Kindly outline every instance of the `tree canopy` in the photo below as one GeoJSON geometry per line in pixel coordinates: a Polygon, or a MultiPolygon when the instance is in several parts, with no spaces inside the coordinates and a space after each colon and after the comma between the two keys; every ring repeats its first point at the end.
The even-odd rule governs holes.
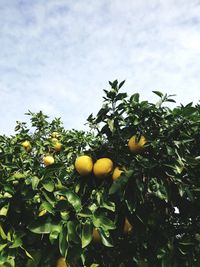
{"type": "Polygon", "coordinates": [[[30,117],[30,126],[24,122],[17,122],[14,136],[0,135],[0,266],[55,267],[58,258],[62,257],[66,258],[66,266],[75,267],[117,267],[159,267],[200,266],[200,105],[191,103],[170,108],[165,103],[174,101],[172,96],[154,90],[159,102],[141,101],[138,93],[128,96],[121,88],[125,84],[116,80],[110,83],[110,88],[104,91],[102,107],[96,115],[91,114],[87,120],[89,131],[68,130],[64,128],[60,118],[56,118],[51,121],[43,112],[34,113],[30,111],[26,114],[30,117]],[[90,159],[75,166],[76,159],[84,155],[90,159]],[[97,166],[100,176],[95,173],[94,165],[100,159],[105,159],[97,166]],[[78,168],[85,169],[82,173],[78,168]]]}

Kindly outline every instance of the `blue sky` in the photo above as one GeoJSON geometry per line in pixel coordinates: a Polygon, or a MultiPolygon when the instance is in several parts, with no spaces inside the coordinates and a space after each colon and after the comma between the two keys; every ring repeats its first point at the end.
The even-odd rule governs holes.
{"type": "Polygon", "coordinates": [[[151,90],[158,90],[171,94],[176,94],[177,104],[193,102],[197,103],[199,99],[200,75],[200,1],[192,0],[103,0],[5,0],[0,0],[0,134],[12,134],[16,120],[26,120],[24,113],[30,110],[36,112],[41,110],[51,117],[61,117],[66,128],[84,129],[84,124],[89,114],[97,112],[101,105],[103,93],[102,89],[108,87],[108,80],[127,80],[124,89],[130,94],[139,92],[142,99],[153,101],[157,100],[151,90]]]}

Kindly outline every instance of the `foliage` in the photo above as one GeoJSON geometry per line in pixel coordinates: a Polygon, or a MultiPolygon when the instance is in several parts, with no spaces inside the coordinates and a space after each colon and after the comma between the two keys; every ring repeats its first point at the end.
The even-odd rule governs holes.
{"type": "Polygon", "coordinates": [[[139,100],[139,94],[134,94],[129,97],[121,91],[124,81],[119,84],[117,80],[110,83],[111,90],[103,90],[105,94],[102,107],[95,117],[92,113],[88,118],[87,122],[90,128],[89,132],[64,129],[61,120],[57,118],[49,123],[48,117],[41,112],[37,113],[27,112],[31,122],[30,130],[25,122],[17,122],[14,136],[0,135],[0,266],[54,267],[58,258],[64,256],[71,267],[91,266],[108,267],[117,266],[121,267],[140,266],[159,267],[200,266],[200,184],[199,180],[200,170],[200,106],[190,103],[186,106],[181,105],[172,109],[166,106],[164,102],[174,102],[172,98],[157,91],[153,91],[159,97],[159,101],[155,104],[139,100]],[[83,177],[77,173],[74,167],[75,159],[81,155],[90,155],[94,162],[98,159],[104,157],[110,158],[115,166],[122,166],[127,169],[116,181],[111,180],[112,174],[103,179],[98,179],[93,173],[83,177]],[[135,154],[129,152],[128,141],[134,134],[139,141],[141,135],[145,136],[147,142],[143,153],[135,154]],[[53,132],[57,132],[59,142],[63,144],[61,151],[55,151],[52,145],[51,136],[53,132]],[[127,218],[133,227],[132,231],[126,235],[123,231],[125,218],[127,218]],[[47,155],[52,155],[56,162],[49,166],[44,166],[43,159],[47,155]],[[94,228],[98,228],[101,238],[101,242],[97,243],[93,241],[92,233],[94,228]],[[26,140],[32,145],[30,151],[26,150],[21,144],[26,140]]]}

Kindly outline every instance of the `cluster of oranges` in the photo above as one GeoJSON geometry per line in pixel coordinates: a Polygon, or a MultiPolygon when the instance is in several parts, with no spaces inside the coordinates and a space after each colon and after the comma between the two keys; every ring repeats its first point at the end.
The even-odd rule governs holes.
{"type": "MultiPolygon", "coordinates": [[[[62,143],[58,140],[59,136],[60,136],[58,132],[52,132],[50,142],[51,140],[52,149],[56,152],[60,152],[62,148],[62,143]]],[[[43,160],[43,164],[46,166],[48,166],[54,164],[55,161],[53,156],[51,155],[48,155],[44,156],[43,160]]],[[[31,141],[26,140],[22,142],[22,147],[28,152],[30,152],[32,150],[32,146],[30,142],[31,141]]]]}
{"type": "MultiPolygon", "coordinates": [[[[118,179],[121,175],[122,173],[127,171],[126,167],[115,166],[117,167],[113,168],[114,165],[112,160],[109,158],[99,158],[94,164],[91,157],[87,155],[82,155],[77,158],[75,162],[75,167],[76,171],[81,175],[79,176],[85,176],[93,174],[94,176],[98,178],[103,179],[112,175],[112,180],[114,181],[118,179]]],[[[146,140],[144,136],[141,136],[138,142],[135,135],[129,139],[128,143],[128,147],[131,153],[136,153],[134,154],[141,153],[144,149],[144,145],[146,144],[146,140]]],[[[124,233],[128,233],[132,231],[132,226],[128,220],[129,219],[125,218],[124,225],[123,229],[124,233]]],[[[101,238],[97,229],[93,229],[93,240],[96,242],[100,242],[101,238]]]]}
{"type": "MultiPolygon", "coordinates": [[[[114,166],[113,161],[109,158],[100,158],[93,162],[93,160],[90,156],[86,155],[80,155],[75,161],[75,167],[76,171],[81,175],[79,176],[85,176],[90,175],[93,173],[96,178],[102,179],[111,176],[113,181],[117,180],[121,175],[123,173],[127,171],[127,168],[123,166],[114,166]]],[[[129,139],[128,143],[128,147],[130,152],[135,154],[142,153],[144,149],[144,146],[147,142],[143,134],[138,141],[135,135],[129,139]]],[[[56,132],[51,133],[51,141],[52,147],[55,152],[59,152],[62,148],[62,144],[59,140],[60,135],[56,132]]],[[[54,164],[55,161],[53,155],[46,155],[43,159],[44,166],[48,166],[54,164]]],[[[94,228],[92,234],[94,243],[98,243],[101,242],[101,237],[99,233],[98,229],[94,228]]],[[[133,227],[125,216],[123,231],[125,233],[131,232],[133,227]]],[[[32,147],[30,141],[26,140],[22,143],[22,147],[28,152],[32,151],[32,147]]],[[[58,267],[69,267],[64,257],[58,259],[56,266],[58,267]]]]}
{"type": "MultiPolygon", "coordinates": [[[[75,162],[75,168],[78,173],[82,176],[86,176],[91,174],[93,172],[94,176],[98,178],[103,178],[108,177],[111,173],[112,175],[112,179],[114,180],[118,179],[123,172],[127,170],[126,169],[125,167],[116,166],[113,170],[113,165],[114,165],[111,159],[109,158],[102,158],[98,159],[94,164],[91,157],[87,155],[82,155],[77,158],[75,162]]],[[[136,136],[134,135],[129,139],[128,146],[130,152],[135,153],[140,153],[143,151],[146,140],[144,136],[141,136],[138,142],[137,143],[136,136]]]]}

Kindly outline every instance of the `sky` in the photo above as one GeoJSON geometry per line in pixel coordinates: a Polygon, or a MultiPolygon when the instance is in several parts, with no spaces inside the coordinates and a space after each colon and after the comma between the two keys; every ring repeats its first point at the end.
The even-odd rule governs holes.
{"type": "Polygon", "coordinates": [[[126,80],[123,90],[131,94],[138,92],[143,100],[154,102],[158,99],[151,91],[156,90],[169,94],[176,94],[176,105],[192,102],[197,103],[200,98],[200,0],[194,0],[75,0],[0,0],[0,134],[13,134],[16,121],[27,121],[27,116],[23,115],[29,110],[36,112],[41,110],[51,118],[60,117],[66,129],[84,129],[87,117],[92,113],[96,114],[102,104],[103,88],[109,88],[108,81],[119,80],[126,80]]]}

